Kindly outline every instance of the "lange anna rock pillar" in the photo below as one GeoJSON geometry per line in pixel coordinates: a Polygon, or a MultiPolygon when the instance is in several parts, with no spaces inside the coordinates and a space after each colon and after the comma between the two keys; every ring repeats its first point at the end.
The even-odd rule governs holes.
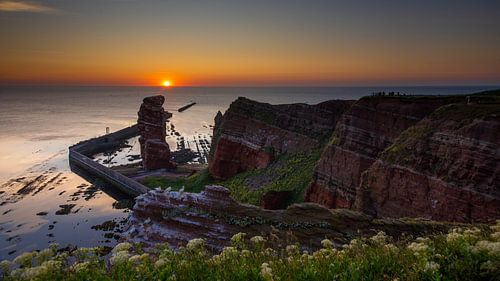
{"type": "Polygon", "coordinates": [[[169,146],[166,142],[166,120],[171,114],[164,110],[163,105],[165,98],[160,95],[144,98],[138,113],[138,127],[140,136],[139,140],[141,148],[141,155],[143,162],[143,166],[145,170],[152,170],[164,168],[175,168],[175,163],[170,161],[171,155],[169,146]]]}

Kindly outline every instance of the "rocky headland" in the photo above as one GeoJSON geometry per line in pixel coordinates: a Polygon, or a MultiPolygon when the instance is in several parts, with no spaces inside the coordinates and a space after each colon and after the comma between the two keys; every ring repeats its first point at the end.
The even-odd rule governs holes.
{"type": "Polygon", "coordinates": [[[436,232],[445,232],[457,223],[489,223],[500,218],[499,154],[500,134],[500,91],[464,96],[377,96],[365,97],[357,101],[329,101],[314,105],[297,104],[283,105],[271,105],[240,98],[233,102],[227,111],[216,116],[208,168],[176,182],[155,179],[150,186],[155,189],[138,197],[127,226],[125,239],[149,245],[165,241],[175,248],[195,238],[204,238],[209,248],[216,251],[221,249],[234,234],[244,232],[250,235],[267,235],[269,240],[286,241],[291,237],[302,245],[317,249],[322,238],[328,238],[339,246],[356,237],[370,236],[381,230],[396,238],[407,235],[423,235],[436,232]]]}
{"type": "MultiPolygon", "coordinates": [[[[241,98],[234,102],[224,115],[218,114],[214,131],[213,149],[209,164],[210,175],[217,180],[226,179],[248,169],[259,169],[264,173],[278,155],[311,151],[315,148],[324,146],[309,185],[304,194],[305,201],[317,203],[330,208],[346,208],[381,217],[420,217],[437,220],[465,222],[489,222],[500,218],[499,137],[500,92],[493,91],[466,96],[367,96],[355,102],[328,101],[317,105],[268,105],[241,98]]],[[[295,189],[292,185],[288,190],[281,189],[262,194],[261,206],[275,209],[284,203],[281,197],[289,196],[287,191],[295,189]]]]}

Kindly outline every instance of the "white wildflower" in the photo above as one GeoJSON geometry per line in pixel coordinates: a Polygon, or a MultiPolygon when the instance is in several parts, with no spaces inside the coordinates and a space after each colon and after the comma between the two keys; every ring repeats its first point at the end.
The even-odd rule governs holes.
{"type": "Polygon", "coordinates": [[[296,245],[287,245],[286,249],[285,250],[288,255],[294,255],[299,254],[299,247],[296,245]]]}
{"type": "Polygon", "coordinates": [[[446,239],[448,242],[452,242],[463,239],[464,237],[465,236],[461,233],[463,232],[461,228],[455,228],[457,229],[452,229],[447,235],[446,239]]]}
{"type": "Polygon", "coordinates": [[[132,246],[133,245],[127,242],[123,242],[125,243],[120,243],[115,246],[112,251],[113,254],[116,253],[124,251],[128,251],[132,246]]]}
{"type": "Polygon", "coordinates": [[[77,263],[75,263],[72,267],[73,270],[78,273],[79,272],[87,271],[90,267],[90,262],[86,261],[85,262],[77,263]]]}
{"type": "Polygon", "coordinates": [[[343,245],[343,248],[346,249],[355,249],[364,248],[367,246],[359,239],[352,239],[348,245],[343,245]]]}
{"type": "Polygon", "coordinates": [[[130,263],[137,264],[141,262],[141,255],[134,255],[130,257],[129,260],[130,263]]]}
{"type": "Polygon", "coordinates": [[[421,243],[428,243],[430,242],[430,238],[426,237],[425,238],[423,237],[417,237],[415,240],[416,242],[421,243]]]}
{"type": "Polygon", "coordinates": [[[273,280],[273,273],[271,268],[268,263],[263,263],[261,266],[260,276],[266,281],[273,280]]]}
{"type": "Polygon", "coordinates": [[[233,245],[237,246],[242,244],[246,235],[246,233],[240,232],[231,237],[231,240],[230,240],[233,245]]]}
{"type": "Polygon", "coordinates": [[[495,232],[491,234],[491,238],[496,241],[500,241],[500,232],[495,232]]]}
{"type": "Polygon", "coordinates": [[[62,262],[57,260],[49,260],[44,262],[40,265],[47,267],[48,269],[53,271],[58,270],[62,267],[62,262]]]}
{"type": "Polygon", "coordinates": [[[500,242],[486,241],[480,241],[474,246],[473,251],[479,252],[477,251],[485,251],[492,255],[499,255],[500,257],[500,242]]]}
{"type": "Polygon", "coordinates": [[[491,230],[495,232],[500,232],[500,220],[497,220],[495,225],[490,226],[491,230]]]}
{"type": "Polygon", "coordinates": [[[112,256],[109,261],[110,261],[111,264],[114,265],[120,264],[125,262],[128,261],[129,255],[128,251],[124,250],[121,251],[115,252],[114,252],[112,256]]]}
{"type": "Polygon", "coordinates": [[[189,241],[186,246],[187,249],[192,250],[200,249],[204,248],[205,244],[205,240],[201,238],[197,238],[189,241]]]}
{"type": "Polygon", "coordinates": [[[270,248],[266,248],[264,251],[265,254],[269,256],[274,256],[276,255],[276,251],[274,249],[270,248]]]}
{"type": "Polygon", "coordinates": [[[390,251],[397,251],[398,249],[394,244],[390,243],[389,243],[385,245],[384,244],[384,248],[385,248],[390,251]]]}
{"type": "Polygon", "coordinates": [[[157,268],[160,268],[164,266],[168,263],[168,260],[164,258],[160,258],[162,259],[157,260],[154,265],[156,269],[157,268]]]}
{"type": "Polygon", "coordinates": [[[412,251],[417,256],[423,254],[424,254],[428,251],[429,247],[428,245],[424,243],[412,242],[408,247],[408,249],[412,251]]]}
{"type": "Polygon", "coordinates": [[[221,255],[215,255],[210,259],[214,264],[218,265],[222,263],[222,259],[221,255]]]}
{"type": "Polygon", "coordinates": [[[255,236],[250,239],[250,240],[253,244],[257,246],[260,245],[261,245],[267,241],[261,236],[255,236]]]}
{"type": "Polygon", "coordinates": [[[426,271],[430,271],[432,272],[437,270],[441,267],[440,266],[438,263],[431,261],[429,262],[427,262],[425,268],[426,271]]]}
{"type": "Polygon", "coordinates": [[[45,266],[41,266],[43,265],[39,266],[38,266],[30,268],[26,268],[22,274],[22,278],[24,279],[31,280],[35,279],[41,275],[45,274],[49,272],[49,269],[45,266]]]}
{"type": "Polygon", "coordinates": [[[334,245],[332,241],[328,239],[325,239],[321,241],[321,244],[323,247],[328,249],[333,248],[334,245]]]}
{"type": "Polygon", "coordinates": [[[228,259],[235,258],[237,255],[238,257],[238,250],[234,247],[224,247],[220,255],[222,256],[220,257],[224,259],[228,259]]]}
{"type": "Polygon", "coordinates": [[[480,236],[481,234],[481,230],[479,228],[475,227],[471,228],[464,230],[463,234],[465,237],[472,238],[476,238],[480,236]]]}
{"type": "Polygon", "coordinates": [[[382,230],[375,235],[370,238],[370,240],[376,244],[381,245],[383,245],[387,243],[387,235],[382,230]]]}
{"type": "Polygon", "coordinates": [[[244,257],[249,257],[251,256],[251,252],[248,250],[245,249],[241,251],[241,256],[244,257]]]}
{"type": "Polygon", "coordinates": [[[31,267],[33,258],[36,254],[36,252],[25,252],[18,256],[13,260],[13,262],[20,265],[24,267],[31,267]]]}

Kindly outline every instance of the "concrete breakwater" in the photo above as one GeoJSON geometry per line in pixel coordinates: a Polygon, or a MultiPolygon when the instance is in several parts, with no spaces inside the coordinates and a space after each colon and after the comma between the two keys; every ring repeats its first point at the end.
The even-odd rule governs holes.
{"type": "Polygon", "coordinates": [[[123,144],[125,140],[138,135],[138,129],[137,125],[134,125],[115,132],[99,137],[83,141],[70,147],[69,148],[69,158],[70,166],[75,165],[92,175],[110,184],[128,195],[135,196],[145,193],[150,190],[146,186],[104,166],[92,160],[90,156],[105,151],[116,148],[123,144]]]}

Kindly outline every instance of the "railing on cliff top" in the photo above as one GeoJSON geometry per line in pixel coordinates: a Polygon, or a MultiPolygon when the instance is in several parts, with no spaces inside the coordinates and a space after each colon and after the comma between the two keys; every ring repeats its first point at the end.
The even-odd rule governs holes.
{"type": "Polygon", "coordinates": [[[105,181],[128,195],[136,196],[147,192],[149,188],[137,182],[92,160],[89,156],[117,147],[125,140],[138,135],[138,128],[136,124],[113,133],[107,134],[103,136],[83,141],[70,147],[69,148],[69,159],[70,163],[105,181]]]}

